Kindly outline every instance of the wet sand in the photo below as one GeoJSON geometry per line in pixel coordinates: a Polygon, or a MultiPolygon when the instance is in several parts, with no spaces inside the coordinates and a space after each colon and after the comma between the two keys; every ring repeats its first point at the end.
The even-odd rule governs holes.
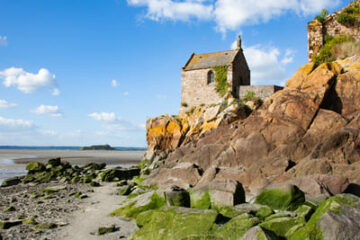
{"type": "MultiPolygon", "coordinates": [[[[76,150],[0,150],[0,159],[13,159],[15,164],[25,164],[32,161],[37,161],[41,162],[46,163],[48,159],[60,157],[63,160],[70,162],[71,164],[82,165],[92,162],[101,163],[105,163],[108,165],[127,165],[136,164],[140,162],[145,152],[143,151],[106,151],[90,150],[86,151],[76,150]]],[[[1,167],[3,167],[3,163],[0,163],[1,167]]]]}

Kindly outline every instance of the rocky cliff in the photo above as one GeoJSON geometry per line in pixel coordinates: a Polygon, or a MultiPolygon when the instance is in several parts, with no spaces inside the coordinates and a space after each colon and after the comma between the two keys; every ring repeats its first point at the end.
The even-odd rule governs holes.
{"type": "Polygon", "coordinates": [[[245,119],[246,114],[236,114],[227,121],[226,113],[219,113],[220,107],[194,110],[190,115],[178,118],[168,116],[147,120],[147,137],[150,155],[159,154],[163,159],[144,184],[156,184],[160,186],[176,185],[184,188],[188,188],[208,183],[215,180],[235,180],[241,183],[249,194],[271,184],[289,181],[297,181],[297,185],[308,194],[315,191],[329,194],[342,192],[341,186],[350,184],[360,184],[360,177],[357,173],[360,169],[360,138],[359,134],[360,118],[360,55],[345,60],[326,63],[316,66],[312,63],[304,65],[288,80],[284,89],[276,93],[258,109],[245,119]]]}

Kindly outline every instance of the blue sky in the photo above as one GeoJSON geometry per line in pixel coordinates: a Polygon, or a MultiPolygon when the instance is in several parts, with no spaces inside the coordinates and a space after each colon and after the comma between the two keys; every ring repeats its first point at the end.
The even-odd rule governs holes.
{"type": "Polygon", "coordinates": [[[238,34],[242,35],[244,51],[250,66],[253,84],[274,84],[283,85],[296,69],[307,62],[307,22],[311,20],[325,7],[331,12],[349,4],[347,0],[164,0],[0,0],[0,145],[87,145],[108,143],[114,146],[146,146],[145,133],[145,119],[166,113],[177,114],[180,103],[181,68],[192,53],[203,53],[230,49],[238,34]]]}

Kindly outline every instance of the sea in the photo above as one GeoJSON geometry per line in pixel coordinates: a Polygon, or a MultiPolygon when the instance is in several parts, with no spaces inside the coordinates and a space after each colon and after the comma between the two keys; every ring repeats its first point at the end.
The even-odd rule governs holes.
{"type": "MultiPolygon", "coordinates": [[[[16,176],[23,176],[27,174],[27,172],[24,165],[22,165],[16,164],[14,160],[18,158],[14,158],[2,157],[0,155],[0,186],[2,182],[5,179],[16,176]]],[[[81,149],[81,147],[79,146],[0,146],[0,150],[7,150],[5,149],[12,150],[72,150],[76,151],[81,149]]],[[[146,150],[145,148],[133,147],[113,147],[118,151],[142,151],[146,150]]],[[[28,155],[30,156],[26,156],[26,158],[35,158],[37,157],[35,156],[28,155]]],[[[24,156],[21,156],[21,158],[25,158],[24,156]]]]}

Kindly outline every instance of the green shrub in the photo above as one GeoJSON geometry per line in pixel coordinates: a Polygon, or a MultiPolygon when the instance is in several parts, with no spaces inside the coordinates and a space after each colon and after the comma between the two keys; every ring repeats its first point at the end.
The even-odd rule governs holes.
{"type": "Polygon", "coordinates": [[[354,26],[356,21],[356,18],[353,16],[346,13],[342,13],[337,16],[337,21],[341,24],[345,26],[354,26]]]}
{"type": "Polygon", "coordinates": [[[324,39],[325,41],[323,46],[318,55],[313,57],[313,62],[318,65],[325,62],[331,62],[336,60],[336,59],[332,52],[334,48],[334,46],[340,44],[352,41],[354,40],[349,36],[347,35],[338,35],[334,37],[330,36],[325,36],[324,39]]]}
{"type": "Polygon", "coordinates": [[[341,24],[348,27],[352,27],[360,24],[360,23],[358,19],[360,16],[360,6],[357,4],[353,4],[353,5],[348,7],[344,9],[342,13],[340,13],[337,17],[337,21],[341,24]]]}
{"type": "Polygon", "coordinates": [[[217,67],[213,67],[213,69],[215,72],[216,91],[218,92],[221,97],[225,95],[228,92],[229,84],[227,81],[227,74],[228,66],[215,66],[217,67]]]}
{"type": "Polygon", "coordinates": [[[328,15],[330,13],[325,9],[323,9],[320,14],[321,15],[316,16],[315,19],[320,22],[323,23],[328,15]]]}

